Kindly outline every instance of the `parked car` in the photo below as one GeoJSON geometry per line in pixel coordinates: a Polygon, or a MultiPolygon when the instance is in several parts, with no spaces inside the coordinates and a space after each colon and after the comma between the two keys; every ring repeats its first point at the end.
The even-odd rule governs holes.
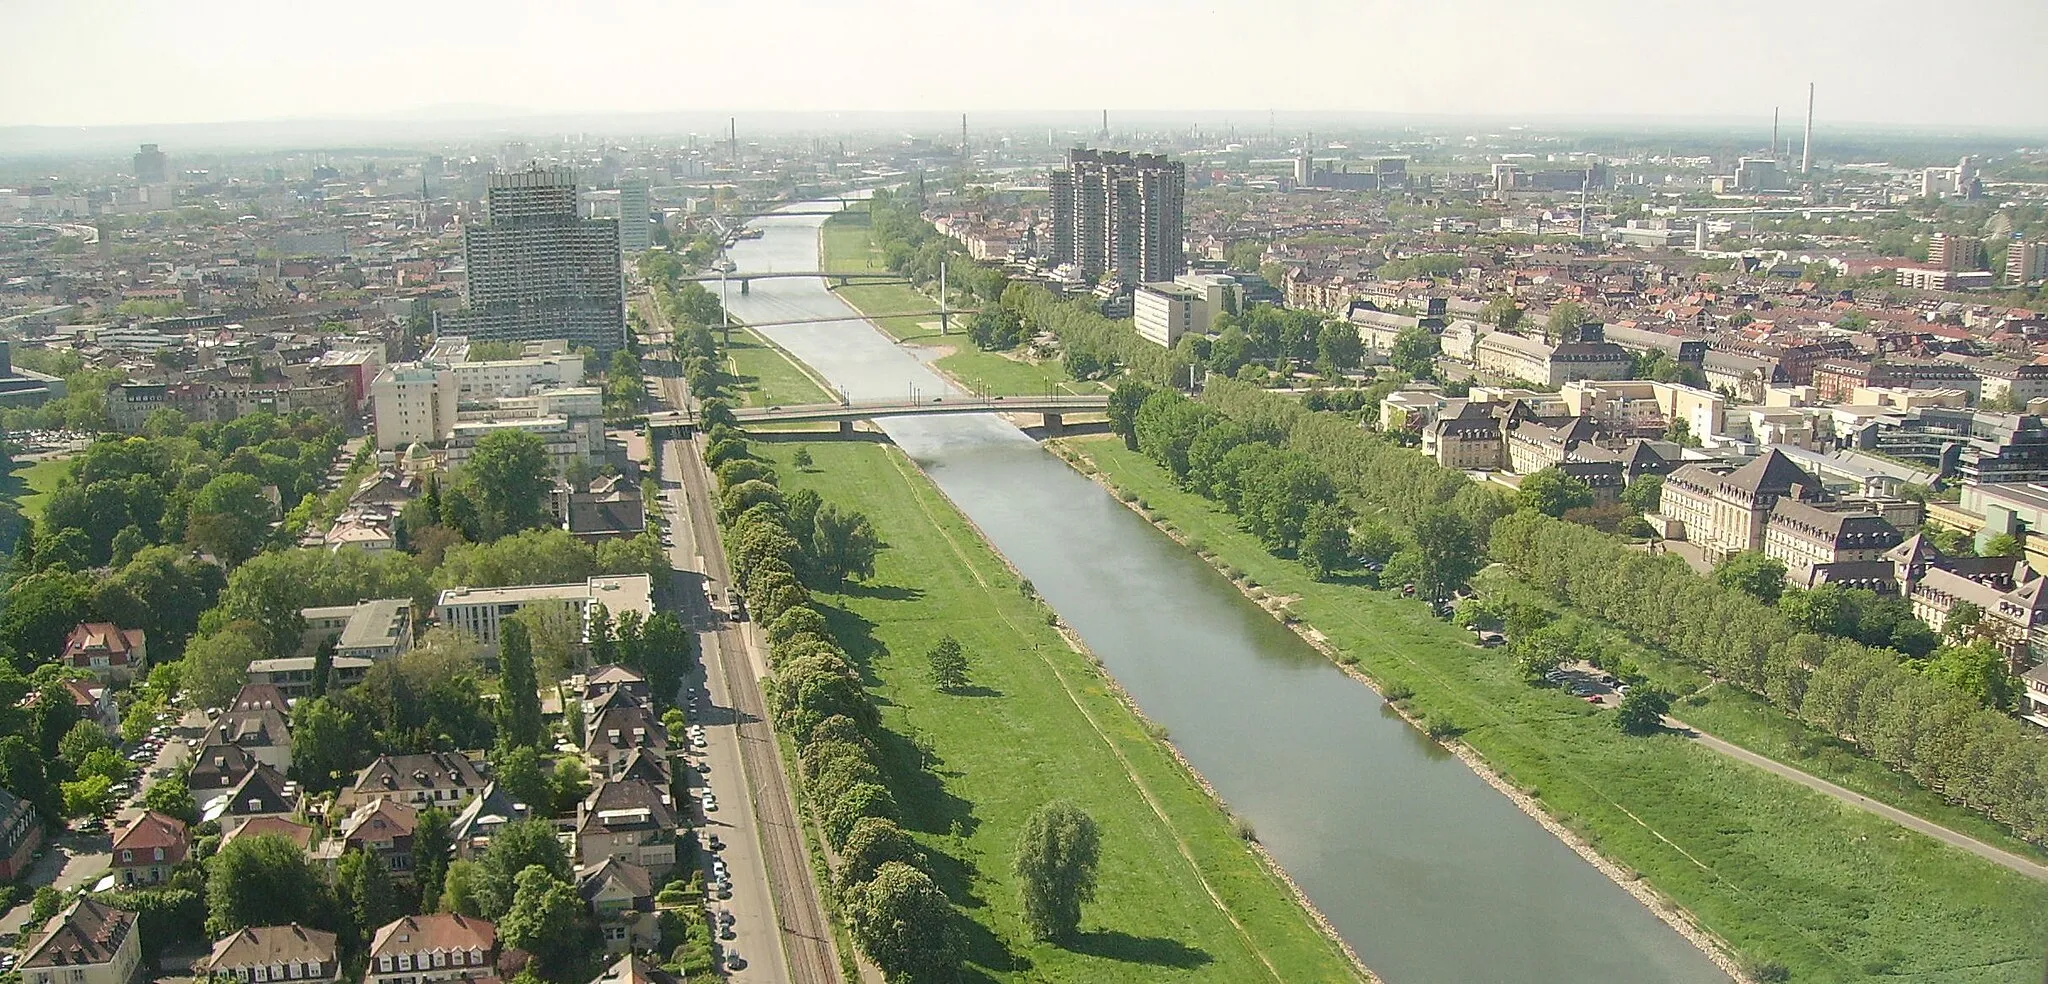
{"type": "Polygon", "coordinates": [[[710,850],[714,851],[723,851],[724,845],[721,839],[716,833],[708,835],[708,845],[710,850]]]}

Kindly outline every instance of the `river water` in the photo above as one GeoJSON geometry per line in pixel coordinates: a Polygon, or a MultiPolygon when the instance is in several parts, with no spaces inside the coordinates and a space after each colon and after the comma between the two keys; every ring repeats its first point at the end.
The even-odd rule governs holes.
{"type": "MultiPolygon", "coordinates": [[[[1253,823],[1261,840],[1372,969],[1391,984],[1555,984],[1724,983],[1729,979],[1687,942],[1457,761],[1397,718],[1371,690],[1352,680],[1247,600],[1208,567],[1008,424],[992,416],[890,419],[884,428],[1037,588],[1237,813],[1253,823]]],[[[911,352],[860,320],[763,330],[857,402],[955,391],[911,352]]],[[[815,278],[756,281],[747,295],[728,288],[734,316],[752,323],[853,314],[815,278]]],[[[818,216],[757,219],[765,234],[729,251],[745,272],[818,270],[818,216]]]]}

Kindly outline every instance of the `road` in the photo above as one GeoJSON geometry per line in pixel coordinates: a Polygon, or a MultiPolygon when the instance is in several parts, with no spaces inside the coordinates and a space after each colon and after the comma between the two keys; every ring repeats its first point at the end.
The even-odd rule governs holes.
{"type": "MultiPolygon", "coordinates": [[[[736,921],[739,938],[730,943],[748,962],[747,977],[798,984],[840,984],[842,977],[780,751],[768,719],[760,682],[767,668],[742,625],[725,620],[702,590],[684,591],[680,614],[698,635],[704,682],[710,693],[710,706],[704,710],[713,768],[710,778],[714,789],[743,788],[741,797],[720,797],[721,809],[709,827],[730,843],[726,853],[737,903],[752,889],[770,903],[752,911],[772,913],[773,921],[753,920],[755,932],[766,923],[773,932],[752,938],[745,918],[736,921]]],[[[705,587],[721,595],[731,580],[712,505],[711,480],[695,441],[667,441],[661,445],[661,484],[668,492],[675,567],[702,575],[705,587]]],[[[674,407],[688,406],[683,380],[673,376],[655,377],[663,401],[674,407]]]]}
{"type": "Polygon", "coordinates": [[[2037,880],[2048,881],[2048,867],[2017,854],[1999,848],[1888,805],[1795,768],[1702,732],[1680,720],[1666,716],[1663,723],[1705,747],[1736,760],[1780,776],[1842,802],[1866,811],[2037,880]]]}

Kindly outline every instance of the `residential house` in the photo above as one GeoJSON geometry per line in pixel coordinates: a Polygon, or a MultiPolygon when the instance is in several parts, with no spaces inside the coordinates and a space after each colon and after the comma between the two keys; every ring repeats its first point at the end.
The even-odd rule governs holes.
{"type": "Polygon", "coordinates": [[[239,839],[261,836],[279,836],[292,843],[303,853],[312,850],[316,831],[311,826],[293,821],[281,816],[258,816],[249,819],[223,834],[221,841],[222,848],[239,839]]]}
{"type": "MultiPolygon", "coordinates": [[[[275,687],[289,702],[314,695],[319,656],[294,656],[250,661],[246,680],[252,684],[265,684],[275,687]]],[[[345,656],[331,656],[328,661],[327,687],[331,690],[344,690],[362,682],[375,662],[371,659],[345,656]]]]}
{"type": "Polygon", "coordinates": [[[494,923],[452,912],[402,917],[378,929],[367,952],[368,965],[363,984],[418,984],[455,979],[488,979],[500,976],[501,954],[494,923]]]}
{"type": "Polygon", "coordinates": [[[666,789],[641,781],[604,780],[588,795],[579,811],[576,839],[579,863],[593,867],[609,857],[625,860],[655,871],[666,871],[676,860],[676,831],[679,822],[666,789]]]}
{"type": "Polygon", "coordinates": [[[596,701],[612,690],[620,690],[641,701],[649,700],[650,690],[645,676],[636,671],[618,664],[607,664],[591,668],[583,674],[580,694],[586,704],[596,701]]]}
{"type": "Polygon", "coordinates": [[[479,793],[487,782],[476,763],[460,753],[437,752],[407,755],[382,755],[361,771],[352,787],[341,794],[341,805],[350,808],[378,797],[393,799],[416,807],[437,806],[454,811],[479,793]]]}
{"type": "Polygon", "coordinates": [[[418,812],[412,805],[385,797],[378,797],[359,806],[343,821],[338,841],[342,851],[368,851],[377,854],[395,880],[409,883],[412,879],[412,843],[418,812]]]}
{"type": "Polygon", "coordinates": [[[335,933],[307,928],[294,923],[280,926],[246,927],[215,942],[209,955],[194,964],[193,973],[217,980],[237,981],[243,984],[332,984],[339,981],[342,973],[335,933]]]}
{"type": "Polygon", "coordinates": [[[531,813],[529,805],[515,801],[492,781],[480,790],[479,795],[466,803],[450,824],[450,835],[457,857],[472,860],[485,849],[496,832],[508,824],[527,819],[531,813]]]}
{"type": "Polygon", "coordinates": [[[212,723],[204,744],[233,745],[246,751],[258,761],[282,773],[290,771],[292,755],[288,700],[274,684],[244,684],[236,696],[212,723]]]}
{"type": "Polygon", "coordinates": [[[615,858],[607,858],[594,868],[586,869],[578,878],[578,889],[598,924],[608,954],[652,950],[659,942],[653,903],[653,883],[649,871],[642,866],[615,858]]]}
{"type": "Polygon", "coordinates": [[[601,775],[610,776],[623,764],[631,751],[644,748],[654,754],[665,755],[668,748],[668,735],[650,705],[635,701],[622,691],[618,691],[595,714],[587,718],[583,747],[584,754],[593,761],[593,769],[601,775]]]}
{"type": "Polygon", "coordinates": [[[70,692],[81,719],[91,721],[99,726],[111,736],[118,734],[120,719],[118,709],[113,698],[113,687],[95,681],[73,678],[63,682],[70,692]]]}
{"type": "Polygon", "coordinates": [[[590,542],[604,539],[636,536],[647,529],[645,505],[640,489],[625,477],[614,475],[594,479],[585,491],[558,481],[549,496],[549,508],[555,523],[579,540],[590,542]]]}
{"type": "Polygon", "coordinates": [[[630,953],[622,956],[588,984],[684,984],[679,978],[637,954],[630,953]]]}
{"type": "Polygon", "coordinates": [[[10,882],[20,878],[33,862],[35,852],[42,843],[42,823],[33,805],[4,789],[0,789],[0,882],[10,882]]]}
{"type": "Polygon", "coordinates": [[[234,787],[259,763],[253,754],[238,745],[215,743],[203,744],[195,754],[186,776],[186,783],[196,802],[202,805],[225,790],[234,787]]]}
{"type": "Polygon", "coordinates": [[[69,667],[90,672],[95,678],[105,682],[124,684],[140,678],[147,673],[146,635],[142,629],[124,629],[107,622],[79,623],[67,637],[61,655],[62,661],[69,667]]]}
{"type": "Polygon", "coordinates": [[[138,914],[110,907],[87,896],[78,898],[47,924],[43,933],[24,952],[19,968],[24,984],[132,984],[138,977],[141,950],[138,914]]]}
{"type": "Polygon", "coordinates": [[[159,885],[168,881],[174,869],[187,859],[191,846],[190,832],[183,821],[153,810],[144,812],[117,833],[112,840],[111,868],[121,886],[159,885]]]}
{"type": "Polygon", "coordinates": [[[1775,448],[1737,468],[1720,462],[1684,465],[1671,473],[1663,483],[1659,513],[1667,520],[1670,538],[1687,540],[1699,546],[1708,558],[1717,562],[1739,551],[1763,549],[1768,516],[1780,498],[1808,501],[1820,498],[1821,483],[1775,448]]]}
{"type": "Polygon", "coordinates": [[[219,821],[224,831],[257,817],[288,817],[298,813],[300,797],[297,784],[289,781],[280,772],[259,761],[233,788],[209,802],[201,801],[201,817],[203,821],[219,821]]]}

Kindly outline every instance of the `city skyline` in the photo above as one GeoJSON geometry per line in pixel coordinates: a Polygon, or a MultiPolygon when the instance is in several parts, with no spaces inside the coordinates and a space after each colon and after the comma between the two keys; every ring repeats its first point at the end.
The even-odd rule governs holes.
{"type": "MultiPolygon", "coordinates": [[[[795,0],[761,6],[678,9],[634,1],[573,8],[457,3],[420,7],[373,3],[346,20],[228,0],[204,16],[119,2],[90,2],[16,11],[19,38],[92,37],[90,73],[64,44],[29,44],[0,70],[0,126],[108,126],[321,118],[397,118],[481,104],[517,115],[691,112],[947,110],[1016,113],[1066,106],[1155,113],[1229,112],[1247,126],[1273,108],[1302,113],[1375,113],[1428,116],[1731,119],[1800,118],[1808,81],[1819,84],[1818,125],[1930,125],[2020,128],[2048,125],[2048,67],[2037,60],[1986,58],[1968,32],[1913,30],[1920,13],[1900,2],[1784,9],[1746,1],[1720,7],[1711,18],[1603,0],[1573,0],[1536,9],[1481,0],[1452,0],[1419,17],[1388,4],[1301,0],[1241,16],[1183,9],[1164,0],[1046,3],[1026,17],[974,9],[862,11],[795,0]],[[978,62],[1057,60],[1058,73],[963,73],[942,68],[969,43],[978,62]],[[1900,66],[1973,65],[1968,88],[1945,89],[1900,66]],[[598,35],[630,24],[637,45],[559,45],[559,38],[598,35]],[[503,51],[546,46],[548,59],[505,59],[503,51]],[[827,23],[766,37],[757,25],[827,23]],[[1073,34],[1060,27],[1085,13],[1092,30],[1073,34]],[[702,37],[742,37],[759,43],[695,44],[702,37]]],[[[1995,24],[2006,37],[2048,36],[2048,8],[2015,0],[1967,0],[1944,14],[1949,22],[1995,24]]]]}

